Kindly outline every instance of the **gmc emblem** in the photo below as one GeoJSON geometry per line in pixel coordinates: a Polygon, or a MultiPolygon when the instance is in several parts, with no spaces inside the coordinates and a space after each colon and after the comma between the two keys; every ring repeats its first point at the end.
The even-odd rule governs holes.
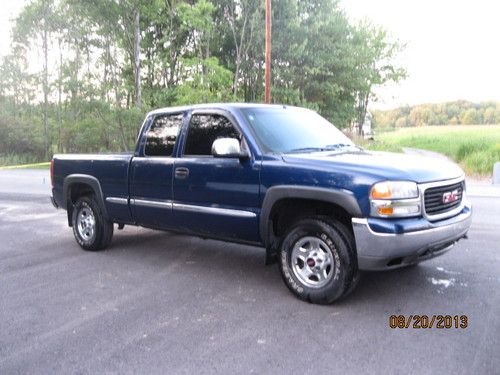
{"type": "Polygon", "coordinates": [[[450,192],[446,192],[443,194],[442,201],[445,204],[454,202],[458,200],[459,198],[459,194],[458,189],[450,192]]]}

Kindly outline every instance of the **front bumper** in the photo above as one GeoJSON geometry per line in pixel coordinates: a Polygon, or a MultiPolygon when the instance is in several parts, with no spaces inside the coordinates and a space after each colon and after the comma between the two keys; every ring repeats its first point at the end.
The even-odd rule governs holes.
{"type": "Polygon", "coordinates": [[[402,267],[441,255],[451,248],[458,240],[466,236],[472,221],[472,209],[470,204],[466,204],[462,211],[454,217],[434,223],[427,222],[427,227],[423,229],[412,228],[408,231],[397,233],[376,232],[370,225],[369,219],[363,218],[353,218],[352,222],[358,255],[358,267],[362,270],[384,270],[402,267]]]}

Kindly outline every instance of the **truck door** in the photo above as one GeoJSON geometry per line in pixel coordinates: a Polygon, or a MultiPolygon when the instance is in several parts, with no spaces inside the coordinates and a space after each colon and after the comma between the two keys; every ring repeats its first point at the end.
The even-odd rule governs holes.
{"type": "Polygon", "coordinates": [[[184,113],[166,113],[156,115],[142,135],[145,139],[131,163],[130,178],[130,203],[137,223],[144,226],[163,229],[173,228],[172,195],[172,185],[174,160],[173,156],[177,138],[183,122],[184,113]]]}
{"type": "Polygon", "coordinates": [[[251,242],[258,242],[259,184],[260,162],[255,160],[253,156],[244,160],[237,158],[221,158],[212,156],[212,143],[219,138],[237,138],[242,148],[247,148],[245,139],[229,114],[221,111],[195,111],[191,115],[182,148],[178,152],[178,157],[174,160],[173,208],[176,225],[186,231],[229,239],[238,239],[251,242]]]}

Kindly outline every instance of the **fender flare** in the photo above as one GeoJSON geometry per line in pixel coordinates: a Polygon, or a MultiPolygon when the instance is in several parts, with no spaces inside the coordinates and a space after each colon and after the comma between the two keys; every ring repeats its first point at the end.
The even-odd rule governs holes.
{"type": "Polygon", "coordinates": [[[322,201],[335,204],[343,208],[353,217],[363,217],[359,204],[352,191],[344,189],[325,188],[302,186],[278,185],[268,189],[265,195],[262,206],[260,217],[259,228],[262,242],[267,246],[271,243],[270,234],[269,218],[272,209],[277,201],[288,198],[307,199],[318,201],[322,201]]]}
{"type": "Polygon", "coordinates": [[[68,221],[71,222],[70,211],[68,206],[70,190],[73,184],[79,183],[88,185],[93,190],[98,204],[104,217],[108,218],[107,208],[106,207],[100,183],[97,178],[93,176],[84,174],[72,174],[67,176],[64,180],[63,185],[63,204],[66,205],[62,207],[68,211],[68,221]]]}

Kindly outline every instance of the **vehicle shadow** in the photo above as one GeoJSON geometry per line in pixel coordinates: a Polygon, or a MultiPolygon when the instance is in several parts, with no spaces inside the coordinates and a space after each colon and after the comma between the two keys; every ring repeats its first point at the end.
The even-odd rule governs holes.
{"type": "Polygon", "coordinates": [[[165,267],[173,264],[188,265],[190,270],[197,272],[205,268],[209,269],[212,274],[220,274],[222,278],[229,273],[242,278],[261,280],[275,273],[276,277],[270,277],[279,280],[278,268],[273,266],[265,267],[265,252],[264,248],[207,239],[172,232],[160,231],[138,228],[127,228],[122,231],[116,231],[110,248],[105,252],[112,256],[117,256],[139,262],[153,259],[156,267],[165,267]],[[270,268],[274,271],[269,272],[270,268]]]}
{"type": "MultiPolygon", "coordinates": [[[[137,262],[138,266],[153,265],[157,268],[176,266],[183,267],[183,272],[197,275],[209,273],[212,280],[228,281],[236,286],[240,282],[252,289],[259,288],[275,294],[291,295],[281,280],[279,269],[277,263],[270,266],[265,266],[265,250],[262,248],[207,239],[169,232],[156,231],[137,228],[127,228],[123,231],[116,231],[111,247],[104,253],[108,256],[117,257],[128,262],[137,262]]],[[[403,295],[410,299],[412,294],[417,297],[423,293],[428,292],[430,286],[426,280],[430,268],[422,265],[382,272],[362,272],[360,282],[352,294],[333,305],[337,307],[371,303],[375,302],[391,304],[401,300],[403,295]]]]}

